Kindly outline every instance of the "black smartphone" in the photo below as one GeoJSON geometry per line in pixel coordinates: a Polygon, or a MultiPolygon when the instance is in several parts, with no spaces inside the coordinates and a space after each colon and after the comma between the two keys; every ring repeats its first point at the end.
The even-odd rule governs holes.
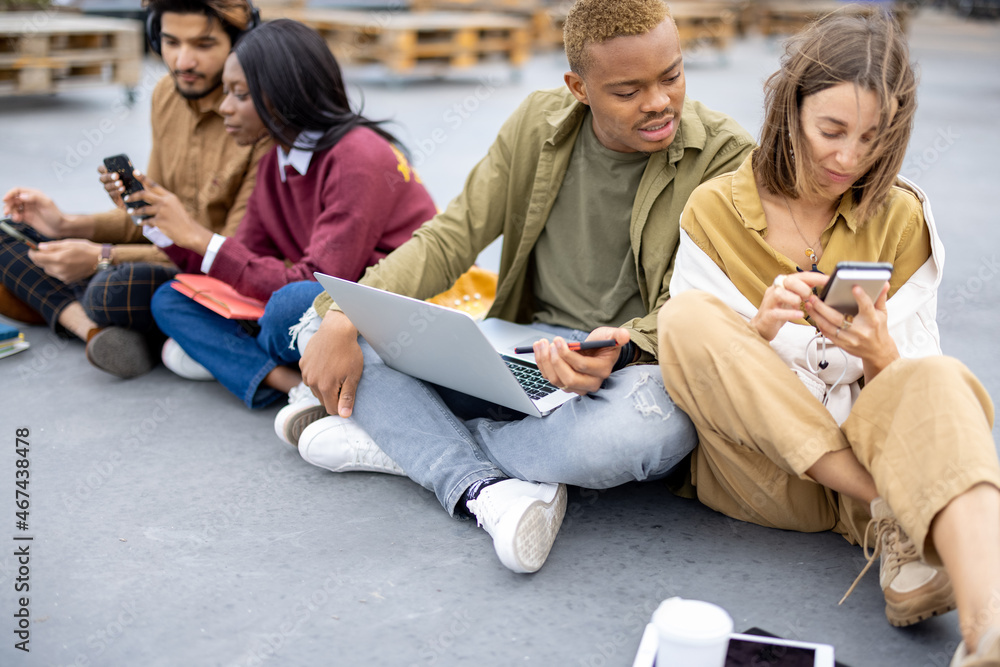
{"type": "Polygon", "coordinates": [[[20,230],[13,226],[13,220],[10,218],[0,219],[0,230],[17,240],[25,244],[32,250],[38,250],[37,243],[32,239],[26,235],[20,230]]]}
{"type": "Polygon", "coordinates": [[[846,315],[856,315],[858,311],[858,306],[852,290],[855,285],[860,285],[871,300],[875,301],[883,286],[890,279],[893,267],[891,263],[880,262],[839,262],[822,291],[819,298],[827,304],[846,315]]]}
{"type": "MultiPolygon", "coordinates": [[[[135,179],[133,174],[134,168],[128,156],[124,154],[120,154],[104,158],[103,161],[107,171],[117,173],[125,189],[124,195],[131,195],[144,189],[141,183],[135,179]]],[[[131,200],[126,203],[129,208],[139,208],[147,205],[147,202],[140,200],[131,200]]],[[[142,216],[143,219],[150,216],[142,216]]]]}

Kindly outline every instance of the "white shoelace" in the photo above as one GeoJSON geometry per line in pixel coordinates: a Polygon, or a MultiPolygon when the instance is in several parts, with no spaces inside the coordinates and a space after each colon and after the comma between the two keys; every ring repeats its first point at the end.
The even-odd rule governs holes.
{"type": "Polygon", "coordinates": [[[301,402],[314,397],[310,388],[302,382],[291,389],[288,393],[288,400],[289,404],[301,402]]]}
{"type": "Polygon", "coordinates": [[[372,441],[352,438],[351,447],[354,455],[353,459],[354,463],[402,472],[402,469],[372,441]]]}

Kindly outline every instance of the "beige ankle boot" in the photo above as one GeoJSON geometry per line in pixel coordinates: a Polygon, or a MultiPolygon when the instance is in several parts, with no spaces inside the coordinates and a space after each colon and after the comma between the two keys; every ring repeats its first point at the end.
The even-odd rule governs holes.
{"type": "Polygon", "coordinates": [[[886,502],[880,497],[871,502],[872,518],[866,530],[863,548],[868,562],[842,600],[846,600],[877,557],[880,557],[880,582],[886,601],[885,613],[890,624],[899,627],[911,625],[931,617],[955,609],[955,602],[950,579],[943,569],[930,566],[920,559],[916,546],[900,525],[886,502]],[[868,556],[868,538],[873,531],[875,544],[872,554],[868,556]]]}

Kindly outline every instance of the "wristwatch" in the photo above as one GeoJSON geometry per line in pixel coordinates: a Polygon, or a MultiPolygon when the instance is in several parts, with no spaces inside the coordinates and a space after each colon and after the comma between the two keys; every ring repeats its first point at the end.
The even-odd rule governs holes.
{"type": "Polygon", "coordinates": [[[110,244],[103,244],[101,248],[100,257],[96,267],[97,272],[108,269],[112,265],[111,256],[113,246],[110,244]]]}

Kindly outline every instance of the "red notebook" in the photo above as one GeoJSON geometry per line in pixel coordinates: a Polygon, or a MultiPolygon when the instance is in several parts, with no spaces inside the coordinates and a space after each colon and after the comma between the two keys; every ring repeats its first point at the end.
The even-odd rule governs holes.
{"type": "Polygon", "coordinates": [[[210,276],[197,274],[177,274],[171,284],[173,288],[213,311],[228,319],[257,321],[264,313],[265,303],[259,300],[239,294],[231,285],[210,276]]]}

